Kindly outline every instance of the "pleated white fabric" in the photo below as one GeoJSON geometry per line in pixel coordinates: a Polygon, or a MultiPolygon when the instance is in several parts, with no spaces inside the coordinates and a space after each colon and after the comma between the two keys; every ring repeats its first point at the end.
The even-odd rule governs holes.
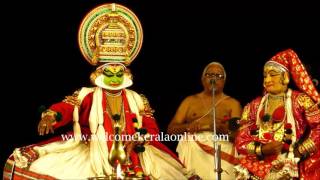
{"type": "MultiPolygon", "coordinates": [[[[192,135],[187,135],[188,137],[179,141],[177,148],[177,151],[180,159],[185,165],[188,171],[193,171],[203,179],[206,180],[212,180],[216,179],[214,168],[214,156],[204,151],[196,142],[192,140],[192,135]]],[[[234,180],[235,178],[233,172],[233,165],[228,162],[224,160],[221,160],[221,166],[223,170],[221,177],[224,180],[234,180]]],[[[199,142],[208,146],[213,147],[212,132],[203,132],[195,134],[199,137],[199,142]]],[[[221,144],[221,151],[222,151],[231,155],[234,155],[234,149],[233,144],[227,141],[220,141],[217,143],[221,144]]]]}
{"type": "Polygon", "coordinates": [[[184,179],[188,179],[185,177],[189,177],[193,174],[192,172],[194,171],[188,171],[178,162],[169,155],[151,145],[145,145],[145,150],[144,152],[139,154],[140,161],[143,169],[146,175],[150,176],[151,179],[163,180],[176,179],[182,180],[184,179]]]}

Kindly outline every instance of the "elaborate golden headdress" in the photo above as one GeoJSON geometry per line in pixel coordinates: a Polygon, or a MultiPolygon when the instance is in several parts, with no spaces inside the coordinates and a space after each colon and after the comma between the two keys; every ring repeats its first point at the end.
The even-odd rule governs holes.
{"type": "Polygon", "coordinates": [[[78,41],[82,54],[89,63],[93,65],[100,65],[101,63],[112,62],[119,62],[128,65],[133,61],[141,49],[143,38],[142,28],[139,20],[131,10],[121,5],[113,3],[107,3],[99,6],[90,11],[83,20],[80,26],[78,34],[78,41]]]}
{"type": "MultiPolygon", "coordinates": [[[[78,43],[82,54],[87,61],[92,65],[99,66],[96,71],[91,75],[91,79],[96,85],[101,86],[96,81],[100,79],[99,77],[104,67],[109,63],[120,63],[127,66],[135,59],[141,49],[143,38],[143,34],[141,24],[139,20],[133,12],[127,8],[121,5],[113,3],[108,3],[99,6],[90,11],[83,19],[79,28],[78,35],[78,43]]],[[[129,78],[131,82],[131,75],[128,70],[127,76],[125,73],[125,82],[129,78]]],[[[132,83],[124,83],[132,85],[132,83]]]]}

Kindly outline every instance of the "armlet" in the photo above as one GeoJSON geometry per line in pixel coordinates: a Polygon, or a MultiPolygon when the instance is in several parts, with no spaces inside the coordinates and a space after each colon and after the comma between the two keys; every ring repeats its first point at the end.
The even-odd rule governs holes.
{"type": "Polygon", "coordinates": [[[140,94],[141,97],[143,101],[144,107],[144,112],[139,112],[142,114],[150,117],[151,116],[152,118],[154,111],[154,109],[152,109],[148,100],[145,96],[146,95],[140,94]]]}
{"type": "Polygon", "coordinates": [[[64,102],[71,105],[76,106],[80,106],[80,102],[78,98],[80,90],[75,91],[72,95],[68,96],[65,96],[65,99],[62,101],[64,102]]]}

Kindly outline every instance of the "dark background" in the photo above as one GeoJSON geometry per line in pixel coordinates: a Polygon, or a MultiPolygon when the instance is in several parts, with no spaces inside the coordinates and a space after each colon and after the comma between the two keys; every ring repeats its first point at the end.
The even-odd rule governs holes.
{"type": "MultiPolygon", "coordinates": [[[[155,115],[161,131],[165,131],[179,104],[186,96],[196,93],[202,90],[200,78],[204,66],[215,59],[224,65],[227,72],[226,93],[238,99],[243,106],[262,92],[262,71],[264,63],[277,52],[290,48],[296,51],[303,62],[309,67],[309,71],[314,78],[320,79],[319,28],[319,12],[315,4],[299,3],[273,3],[269,2],[251,3],[224,1],[224,3],[212,1],[187,1],[131,0],[125,1],[114,1],[131,9],[141,21],[144,33],[144,41],[140,53],[130,66],[134,77],[134,85],[130,88],[146,95],[155,111],[155,115]]],[[[1,75],[3,95],[1,113],[1,144],[0,148],[1,166],[14,148],[38,142],[49,137],[38,137],[37,132],[37,126],[40,115],[37,110],[40,105],[48,106],[63,99],[65,95],[70,95],[75,90],[83,86],[90,86],[89,75],[94,69],[83,58],[78,48],[77,39],[77,30],[84,15],[96,6],[111,1],[93,0],[64,0],[66,1],[20,2],[16,1],[9,5],[2,6],[10,11],[2,17],[2,45],[2,68],[1,75]]],[[[174,144],[165,142],[174,151],[174,144]]]]}

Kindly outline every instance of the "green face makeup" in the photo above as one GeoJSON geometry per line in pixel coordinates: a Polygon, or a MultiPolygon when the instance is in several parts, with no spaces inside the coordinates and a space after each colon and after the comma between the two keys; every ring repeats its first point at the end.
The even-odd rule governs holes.
{"type": "Polygon", "coordinates": [[[103,83],[109,86],[115,87],[119,86],[123,83],[124,79],[124,71],[123,67],[119,66],[109,66],[111,67],[106,67],[103,72],[104,76],[103,83]]]}

